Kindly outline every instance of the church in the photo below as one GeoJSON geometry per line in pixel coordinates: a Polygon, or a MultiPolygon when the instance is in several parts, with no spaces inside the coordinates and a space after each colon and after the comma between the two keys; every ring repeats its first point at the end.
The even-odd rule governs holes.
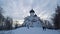
{"type": "Polygon", "coordinates": [[[30,12],[30,16],[25,17],[24,20],[23,26],[24,24],[24,26],[29,28],[30,27],[42,27],[42,22],[40,18],[41,17],[39,17],[36,15],[34,10],[32,10],[34,9],[30,10],[29,14],[30,12]]]}

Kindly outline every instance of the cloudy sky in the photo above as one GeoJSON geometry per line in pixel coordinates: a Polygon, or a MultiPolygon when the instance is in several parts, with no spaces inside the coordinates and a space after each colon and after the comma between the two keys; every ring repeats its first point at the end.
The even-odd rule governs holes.
{"type": "Polygon", "coordinates": [[[23,20],[24,18],[25,17],[29,15],[29,11],[33,8],[36,14],[43,19],[50,19],[52,14],[56,13],[55,12],[55,9],[58,3],[59,6],[60,0],[0,0],[0,5],[4,10],[4,16],[9,16],[15,19],[18,19],[23,20]]]}

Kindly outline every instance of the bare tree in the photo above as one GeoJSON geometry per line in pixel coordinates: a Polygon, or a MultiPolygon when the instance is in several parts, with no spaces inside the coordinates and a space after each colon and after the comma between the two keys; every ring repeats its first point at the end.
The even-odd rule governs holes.
{"type": "Polygon", "coordinates": [[[7,17],[5,22],[6,26],[6,29],[12,29],[12,24],[13,22],[12,18],[8,17],[7,17]]]}
{"type": "Polygon", "coordinates": [[[3,13],[3,9],[4,8],[0,7],[0,26],[2,29],[3,23],[2,22],[4,21],[4,17],[2,13],[3,13]]]}

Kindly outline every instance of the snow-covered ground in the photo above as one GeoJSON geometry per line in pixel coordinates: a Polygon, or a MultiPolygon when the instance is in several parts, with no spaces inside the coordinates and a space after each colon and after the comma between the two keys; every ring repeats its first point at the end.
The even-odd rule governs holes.
{"type": "Polygon", "coordinates": [[[33,27],[35,28],[29,28],[29,29],[25,27],[21,27],[23,28],[19,28],[15,30],[5,31],[0,31],[0,34],[60,34],[60,30],[51,30],[47,29],[45,32],[42,28],[33,27]]]}

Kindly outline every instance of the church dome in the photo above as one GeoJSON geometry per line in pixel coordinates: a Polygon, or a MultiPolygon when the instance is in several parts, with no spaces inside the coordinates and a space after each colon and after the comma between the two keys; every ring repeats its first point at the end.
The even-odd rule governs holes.
{"type": "Polygon", "coordinates": [[[29,13],[35,13],[33,9],[29,11],[31,12],[29,13]]]}

